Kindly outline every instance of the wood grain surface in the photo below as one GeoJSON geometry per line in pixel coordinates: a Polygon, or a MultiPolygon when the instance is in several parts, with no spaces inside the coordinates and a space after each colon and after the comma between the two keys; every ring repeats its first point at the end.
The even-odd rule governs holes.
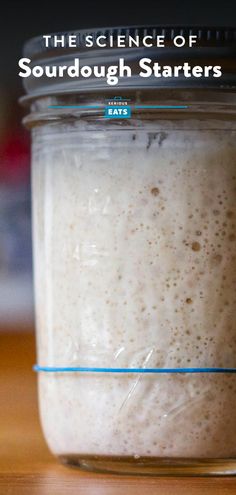
{"type": "Polygon", "coordinates": [[[40,429],[37,407],[36,377],[32,371],[32,366],[35,361],[34,340],[32,333],[7,333],[0,332],[0,472],[0,495],[115,495],[221,495],[236,494],[236,478],[232,477],[206,478],[183,478],[120,476],[88,473],[62,466],[48,451],[40,429]]]}

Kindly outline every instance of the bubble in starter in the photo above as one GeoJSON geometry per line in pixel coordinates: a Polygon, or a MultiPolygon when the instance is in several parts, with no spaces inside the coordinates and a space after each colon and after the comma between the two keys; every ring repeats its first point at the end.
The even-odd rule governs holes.
{"type": "Polygon", "coordinates": [[[201,247],[200,243],[196,241],[192,243],[192,250],[195,251],[200,251],[201,247]]]}
{"type": "Polygon", "coordinates": [[[157,196],[158,195],[160,191],[159,188],[155,187],[154,186],[151,190],[151,194],[155,196],[157,196]]]}

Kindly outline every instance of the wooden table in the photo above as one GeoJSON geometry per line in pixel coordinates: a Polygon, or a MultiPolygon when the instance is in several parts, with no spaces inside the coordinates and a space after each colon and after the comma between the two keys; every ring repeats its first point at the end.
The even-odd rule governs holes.
{"type": "Polygon", "coordinates": [[[122,495],[221,495],[236,494],[236,478],[161,478],[121,476],[88,473],[62,466],[57,461],[49,452],[43,439],[39,424],[37,408],[36,378],[32,370],[32,366],[35,361],[34,342],[32,333],[13,333],[5,334],[0,331],[0,478],[0,495],[122,495]]]}

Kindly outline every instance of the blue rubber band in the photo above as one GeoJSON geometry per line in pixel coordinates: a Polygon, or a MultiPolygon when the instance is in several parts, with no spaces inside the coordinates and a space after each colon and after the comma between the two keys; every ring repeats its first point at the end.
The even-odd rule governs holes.
{"type": "Polygon", "coordinates": [[[36,372],[46,372],[61,373],[68,372],[107,373],[138,373],[147,374],[180,373],[236,373],[236,368],[212,368],[208,367],[204,368],[117,368],[95,367],[64,367],[44,366],[34,365],[33,370],[36,372]]]}

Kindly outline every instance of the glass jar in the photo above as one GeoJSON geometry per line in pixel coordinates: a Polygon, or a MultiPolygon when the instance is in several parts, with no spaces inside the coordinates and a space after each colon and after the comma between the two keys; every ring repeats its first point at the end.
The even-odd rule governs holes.
{"type": "MultiPolygon", "coordinates": [[[[86,469],[130,473],[159,474],[236,474],[236,428],[234,412],[236,408],[236,341],[235,307],[236,303],[236,149],[235,92],[227,83],[218,89],[212,80],[202,87],[171,82],[164,87],[151,84],[140,88],[135,78],[133,83],[119,88],[119,95],[131,104],[132,114],[130,119],[109,119],[104,117],[104,105],[117,94],[103,83],[99,89],[97,81],[78,89],[69,81],[52,83],[27,80],[31,113],[24,121],[32,130],[32,173],[33,229],[38,364],[40,412],[43,429],[50,449],[62,462],[86,469]]],[[[28,44],[28,51],[38,56],[37,40],[28,44]]]]}

